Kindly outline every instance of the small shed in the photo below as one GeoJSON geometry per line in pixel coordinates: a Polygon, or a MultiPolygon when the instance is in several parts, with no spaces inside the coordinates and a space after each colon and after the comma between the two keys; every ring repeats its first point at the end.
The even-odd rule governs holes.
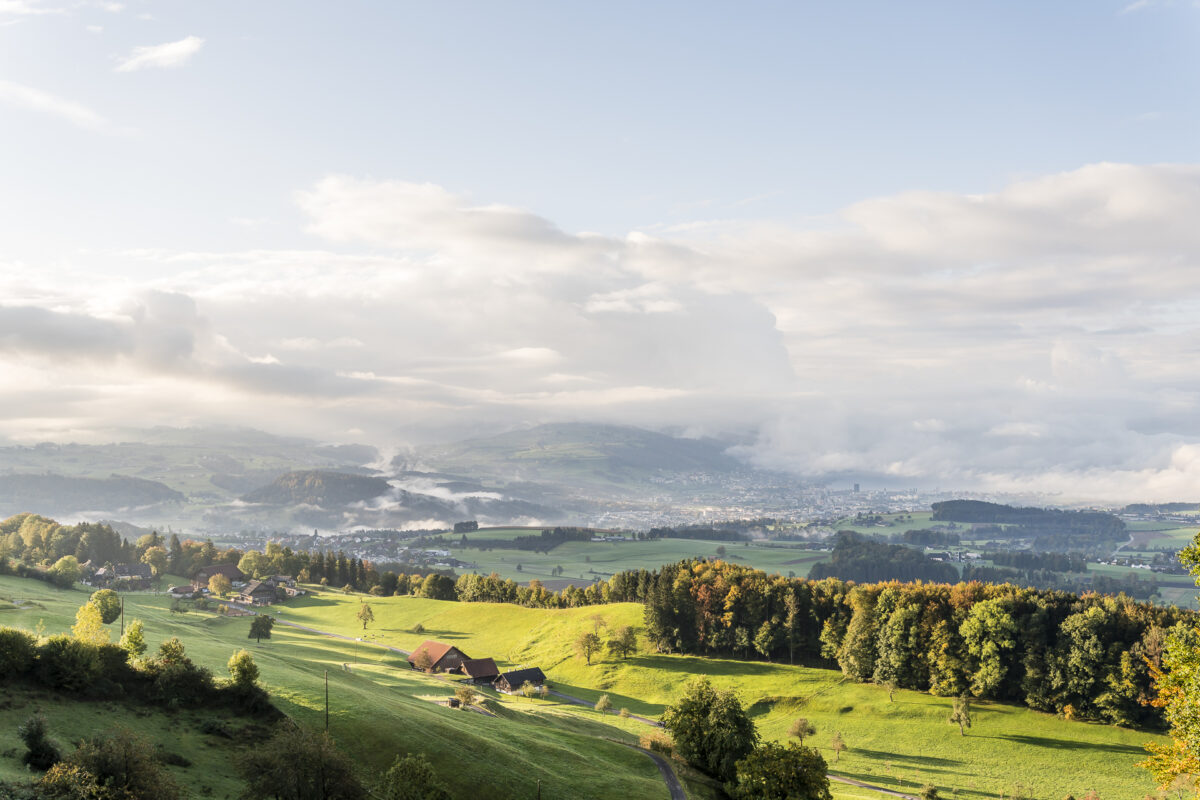
{"type": "Polygon", "coordinates": [[[493,683],[494,688],[501,692],[510,693],[518,692],[525,683],[529,683],[539,688],[546,683],[546,677],[540,668],[531,667],[502,673],[498,676],[493,683]]]}
{"type": "Polygon", "coordinates": [[[407,659],[412,669],[418,669],[418,659],[422,659],[422,653],[428,657],[430,671],[437,672],[460,672],[464,662],[470,660],[468,656],[460,650],[452,645],[431,640],[426,640],[411,652],[407,659]]]}
{"type": "Polygon", "coordinates": [[[478,685],[489,685],[493,683],[500,673],[492,657],[481,659],[470,659],[462,662],[462,674],[466,676],[471,683],[478,685]]]}

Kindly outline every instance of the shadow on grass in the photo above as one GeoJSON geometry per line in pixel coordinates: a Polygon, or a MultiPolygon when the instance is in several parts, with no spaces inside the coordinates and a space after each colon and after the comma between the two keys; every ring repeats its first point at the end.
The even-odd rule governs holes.
{"type": "Polygon", "coordinates": [[[1092,750],[1123,754],[1145,755],[1145,750],[1141,746],[1106,743],[1081,742],[1076,740],[1066,740],[1026,735],[977,736],[979,738],[986,738],[1012,742],[1032,746],[1050,748],[1060,750],[1092,750]]]}
{"type": "Polygon", "coordinates": [[[549,685],[552,690],[593,703],[602,695],[607,694],[614,709],[626,708],[631,712],[638,715],[651,717],[661,714],[666,706],[661,704],[654,704],[632,697],[614,693],[608,690],[601,690],[572,685],[553,680],[549,685]]]}
{"type": "Polygon", "coordinates": [[[876,760],[882,760],[915,765],[931,765],[949,766],[962,765],[963,761],[956,759],[950,759],[928,756],[916,755],[874,750],[854,746],[853,752],[857,755],[876,760]]]}
{"type": "Polygon", "coordinates": [[[711,676],[760,676],[776,673],[781,665],[764,662],[724,660],[717,658],[708,658],[696,656],[676,656],[666,657],[645,654],[632,656],[623,662],[640,667],[659,671],[711,676]]]}

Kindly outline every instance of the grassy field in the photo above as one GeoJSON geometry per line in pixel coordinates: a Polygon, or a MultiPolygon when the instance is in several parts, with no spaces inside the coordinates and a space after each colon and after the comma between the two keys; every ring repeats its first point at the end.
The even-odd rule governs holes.
{"type": "MultiPolygon", "coordinates": [[[[843,682],[839,672],[765,663],[650,654],[640,654],[622,662],[605,657],[588,666],[571,651],[577,634],[595,626],[597,613],[608,627],[641,623],[641,606],[630,604],[548,611],[489,604],[466,604],[411,598],[370,599],[377,621],[368,632],[378,641],[409,649],[427,637],[453,643],[472,656],[492,656],[503,665],[540,665],[559,690],[591,700],[607,692],[615,705],[643,715],[658,715],[695,675],[706,674],[718,685],[734,689],[753,715],[764,737],[783,739],[793,718],[807,716],[819,729],[812,744],[821,747],[836,772],[884,786],[908,789],[930,783],[942,787],[944,796],[967,798],[998,797],[1022,785],[1046,800],[1096,790],[1105,798],[1139,798],[1154,788],[1145,773],[1136,767],[1146,741],[1165,741],[1161,736],[1109,726],[1067,721],[1019,707],[987,703],[977,706],[974,726],[965,738],[946,722],[951,700],[914,692],[897,692],[891,703],[884,688],[843,682]],[[834,731],[839,731],[850,748],[837,763],[828,742],[834,731]],[[426,629],[421,635],[410,632],[418,622],[426,629]]],[[[354,614],[362,597],[328,594],[292,602],[281,617],[328,630],[355,633],[354,614]]]]}
{"type": "MultiPolygon", "coordinates": [[[[717,557],[717,547],[725,547],[725,560],[773,573],[805,577],[813,563],[829,557],[829,553],[802,549],[783,543],[737,543],[679,539],[621,542],[567,542],[544,554],[525,550],[507,549],[484,550],[460,547],[461,534],[448,534],[441,538],[456,559],[476,565],[473,570],[485,575],[495,571],[503,577],[525,582],[535,578],[545,580],[553,578],[552,571],[560,565],[563,569],[561,579],[574,581],[578,585],[585,585],[597,579],[606,579],[615,572],[634,569],[657,569],[666,564],[689,558],[717,557]]],[[[500,529],[468,534],[468,541],[472,538],[510,539],[538,531],[500,529]]]]}
{"type": "MultiPolygon", "coordinates": [[[[248,621],[195,612],[172,616],[167,598],[148,594],[126,594],[126,619],[143,618],[152,648],[165,637],[180,636],[193,659],[222,675],[230,654],[242,646],[252,651],[275,702],[285,713],[315,727],[323,724],[324,673],[329,672],[332,734],[368,773],[385,769],[398,753],[425,752],[456,796],[471,796],[486,785],[493,797],[533,797],[540,779],[544,798],[666,798],[667,790],[651,760],[616,741],[634,741],[627,721],[553,703],[502,703],[497,718],[447,709],[430,701],[451,695],[453,685],[400,667],[401,660],[366,646],[357,646],[357,658],[368,665],[354,665],[356,645],[277,625],[272,639],[259,644],[247,639],[248,621]]],[[[87,594],[81,591],[63,592],[35,581],[0,576],[0,596],[7,601],[0,623],[34,629],[41,621],[47,634],[66,631],[87,594]]],[[[207,784],[215,797],[233,796],[237,785],[226,755],[211,764],[194,756],[190,745],[186,754],[196,765],[178,772],[182,781],[198,793],[207,784]]],[[[76,714],[68,704],[51,714],[52,731],[63,742],[94,732],[108,711],[103,704],[80,703],[76,714]]],[[[0,710],[0,777],[25,774],[16,759],[14,727],[29,714],[25,707],[0,710]]],[[[178,752],[189,740],[173,745],[174,728],[139,723],[133,726],[178,752]]]]}
{"type": "MultiPolygon", "coordinates": [[[[642,608],[634,603],[555,611],[410,598],[377,598],[326,592],[297,599],[272,610],[280,619],[365,639],[362,643],[334,640],[277,624],[273,638],[259,645],[246,639],[247,621],[194,612],[171,616],[165,596],[127,594],[127,618],[142,617],[153,644],[175,634],[185,641],[193,658],[221,673],[231,651],[244,646],[254,653],[269,689],[284,712],[315,726],[322,723],[323,672],[329,670],[333,734],[369,770],[383,769],[398,752],[425,751],[452,787],[467,796],[472,786],[493,786],[497,796],[531,797],[541,777],[544,797],[665,798],[666,790],[649,759],[617,742],[631,742],[645,728],[638,722],[559,702],[488,696],[497,718],[446,709],[433,701],[450,696],[452,683],[407,671],[399,657],[372,645],[381,643],[409,649],[427,637],[450,642],[474,657],[493,656],[501,666],[541,665],[556,689],[591,701],[606,692],[616,707],[651,717],[660,713],[697,674],[738,693],[764,737],[782,739],[796,716],[809,717],[819,731],[808,743],[821,748],[835,773],[909,792],[929,782],[949,798],[996,798],[1024,787],[1040,800],[1097,790],[1102,798],[1140,798],[1154,787],[1136,766],[1144,743],[1164,737],[1108,726],[1066,721],[1015,706],[978,704],[967,737],[946,722],[951,701],[915,692],[897,692],[893,703],[881,687],[845,683],[839,672],[775,664],[640,653],[624,661],[602,656],[589,666],[573,654],[573,642],[584,630],[641,624],[642,608]],[[370,601],[377,620],[364,632],[354,617],[362,600],[370,601]],[[829,744],[835,730],[850,748],[837,759],[829,744]]],[[[85,592],[63,592],[33,581],[0,577],[0,623],[32,628],[41,621],[49,634],[67,629],[85,592]]],[[[221,753],[201,742],[187,745],[195,765],[179,772],[195,788],[207,783],[219,798],[232,791],[228,768],[208,767],[190,751],[221,753]]],[[[65,706],[51,724],[71,727],[60,738],[80,735],[104,717],[98,708],[73,716],[65,706]]],[[[26,709],[0,710],[0,753],[5,752],[26,709]]],[[[879,800],[873,791],[835,785],[837,800],[879,800]]],[[[696,780],[688,782],[691,797],[706,800],[713,793],[696,780]]],[[[0,777],[21,770],[13,758],[1,757],[0,777]]],[[[169,743],[170,730],[154,734],[169,743]]]]}

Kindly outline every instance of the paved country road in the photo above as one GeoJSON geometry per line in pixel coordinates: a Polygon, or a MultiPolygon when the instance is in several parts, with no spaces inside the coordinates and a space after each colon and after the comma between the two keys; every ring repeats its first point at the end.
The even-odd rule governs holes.
{"type": "MultiPolygon", "coordinates": [[[[688,800],[685,791],[665,758],[658,754],[632,745],[627,745],[647,755],[657,764],[670,792],[671,800],[688,800]]],[[[376,642],[361,640],[355,637],[321,630],[282,619],[274,616],[276,623],[299,629],[319,635],[346,641],[359,641],[363,644],[383,649],[407,657],[411,652],[376,642]]],[[[828,779],[870,790],[883,794],[908,800],[918,800],[913,796],[853,779],[837,776],[831,773],[828,779]]],[[[588,707],[594,707],[594,703],[575,697],[551,690],[549,694],[571,703],[588,707]]],[[[636,715],[630,715],[631,718],[653,726],[662,727],[660,722],[636,715]]],[[[261,613],[256,609],[229,603],[233,607],[254,614],[261,613]]]]}

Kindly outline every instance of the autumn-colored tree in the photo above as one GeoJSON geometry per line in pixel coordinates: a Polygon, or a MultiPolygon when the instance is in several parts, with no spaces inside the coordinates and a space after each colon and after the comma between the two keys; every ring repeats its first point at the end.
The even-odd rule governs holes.
{"type": "Polygon", "coordinates": [[[835,752],[835,762],[840,762],[840,754],[845,751],[847,747],[839,731],[835,731],[831,740],[831,747],[835,752]]]}
{"type": "Polygon", "coordinates": [[[788,735],[797,738],[801,746],[803,746],[804,739],[809,736],[815,735],[816,729],[814,725],[806,718],[801,717],[795,720],[791,725],[789,729],[788,735]]]}
{"type": "Polygon", "coordinates": [[[226,596],[232,589],[232,582],[227,576],[218,573],[211,576],[208,582],[208,589],[211,594],[217,596],[226,596]]]}
{"type": "Polygon", "coordinates": [[[364,631],[365,631],[369,623],[374,622],[375,618],[371,606],[366,603],[362,603],[359,610],[356,615],[357,619],[361,622],[364,631]]]}
{"type": "Polygon", "coordinates": [[[96,645],[109,644],[109,631],[104,625],[100,608],[96,603],[90,601],[78,609],[76,616],[76,622],[72,629],[72,635],[80,641],[96,645]]]}

